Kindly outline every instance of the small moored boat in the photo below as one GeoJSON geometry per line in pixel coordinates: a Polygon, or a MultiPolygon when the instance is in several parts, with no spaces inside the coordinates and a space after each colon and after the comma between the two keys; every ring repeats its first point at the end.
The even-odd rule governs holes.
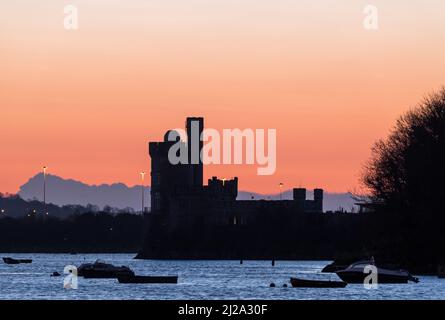
{"type": "Polygon", "coordinates": [[[296,278],[291,278],[290,281],[292,286],[298,288],[342,288],[346,287],[347,283],[346,282],[338,281],[313,280],[304,279],[296,278]]]}
{"type": "Polygon", "coordinates": [[[147,276],[127,275],[125,276],[119,276],[118,279],[119,283],[131,283],[140,284],[144,283],[147,284],[164,283],[173,284],[177,284],[178,276],[147,276]]]}
{"type": "Polygon", "coordinates": [[[4,263],[9,264],[11,264],[32,263],[32,259],[16,259],[9,257],[3,257],[3,259],[4,263]]]}

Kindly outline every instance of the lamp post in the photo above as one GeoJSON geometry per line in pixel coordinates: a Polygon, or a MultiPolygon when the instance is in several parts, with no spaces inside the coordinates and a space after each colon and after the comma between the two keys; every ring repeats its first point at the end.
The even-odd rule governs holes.
{"type": "Polygon", "coordinates": [[[283,183],[280,182],[279,184],[280,192],[280,202],[282,199],[282,193],[283,183]]]}
{"type": "Polygon", "coordinates": [[[46,175],[47,167],[45,166],[43,166],[43,200],[45,211],[46,209],[46,175]]]}
{"type": "Polygon", "coordinates": [[[142,215],[144,212],[144,178],[146,173],[144,172],[142,172],[140,173],[141,177],[141,186],[142,202],[142,215]]]}

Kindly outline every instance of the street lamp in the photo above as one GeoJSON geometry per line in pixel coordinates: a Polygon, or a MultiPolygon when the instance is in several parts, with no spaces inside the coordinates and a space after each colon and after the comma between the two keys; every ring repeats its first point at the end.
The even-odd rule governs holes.
{"type": "Polygon", "coordinates": [[[146,174],[145,172],[140,172],[141,178],[141,186],[142,202],[142,213],[144,213],[144,178],[146,174]]]}
{"type": "Polygon", "coordinates": [[[45,166],[43,166],[43,199],[45,210],[46,208],[46,175],[47,167],[45,166]]]}
{"type": "Polygon", "coordinates": [[[282,199],[282,193],[283,183],[280,182],[279,184],[280,192],[280,202],[282,199]]]}

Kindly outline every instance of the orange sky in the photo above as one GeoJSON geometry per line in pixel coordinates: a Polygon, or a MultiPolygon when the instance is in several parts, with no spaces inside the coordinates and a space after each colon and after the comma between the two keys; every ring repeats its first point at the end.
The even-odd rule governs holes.
{"type": "Polygon", "coordinates": [[[215,166],[206,168],[206,176],[217,175],[223,177],[240,176],[240,189],[261,192],[278,192],[278,183],[283,182],[287,188],[302,185],[311,188],[319,186],[331,191],[350,191],[357,187],[360,170],[370,153],[370,147],[375,140],[386,135],[398,115],[417,103],[425,94],[444,85],[445,65],[445,2],[418,0],[371,1],[379,9],[379,31],[366,31],[362,26],[364,6],[370,1],[330,0],[308,1],[274,0],[127,0],[123,1],[97,0],[48,1],[14,0],[0,3],[0,137],[1,141],[0,192],[16,192],[20,185],[46,165],[51,173],[93,184],[119,182],[137,185],[141,169],[149,171],[148,141],[160,140],[167,128],[183,126],[186,115],[204,116],[208,128],[275,128],[277,132],[277,170],[274,176],[256,176],[256,166],[215,166]],[[69,32],[63,28],[63,5],[70,3],[79,7],[79,30],[69,32]]]}

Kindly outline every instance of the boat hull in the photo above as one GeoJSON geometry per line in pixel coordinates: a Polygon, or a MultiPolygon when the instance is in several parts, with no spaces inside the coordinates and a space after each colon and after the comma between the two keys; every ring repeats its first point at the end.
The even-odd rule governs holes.
{"type": "Polygon", "coordinates": [[[346,282],[336,281],[330,281],[310,280],[294,278],[291,278],[290,281],[292,286],[298,288],[342,288],[346,287],[347,283],[346,282]]]}
{"type": "MultiPolygon", "coordinates": [[[[353,284],[360,283],[362,284],[365,283],[365,279],[369,274],[351,271],[340,271],[336,273],[340,279],[347,283],[353,284]]],[[[377,283],[388,284],[404,284],[408,283],[409,276],[399,275],[377,274],[377,283]]]]}
{"type": "Polygon", "coordinates": [[[85,278],[94,279],[92,278],[108,279],[117,278],[123,276],[127,276],[131,275],[131,274],[124,272],[115,271],[101,270],[83,270],[82,275],[85,278]]]}
{"type": "Polygon", "coordinates": [[[175,276],[119,276],[118,279],[119,283],[136,283],[134,284],[143,283],[148,284],[163,283],[176,284],[179,277],[175,276]]]}
{"type": "Polygon", "coordinates": [[[4,257],[3,260],[5,264],[15,264],[28,263],[32,263],[32,259],[15,259],[8,257],[4,257]]]}
{"type": "Polygon", "coordinates": [[[30,259],[19,259],[19,263],[22,263],[27,264],[32,263],[32,260],[30,259]]]}

